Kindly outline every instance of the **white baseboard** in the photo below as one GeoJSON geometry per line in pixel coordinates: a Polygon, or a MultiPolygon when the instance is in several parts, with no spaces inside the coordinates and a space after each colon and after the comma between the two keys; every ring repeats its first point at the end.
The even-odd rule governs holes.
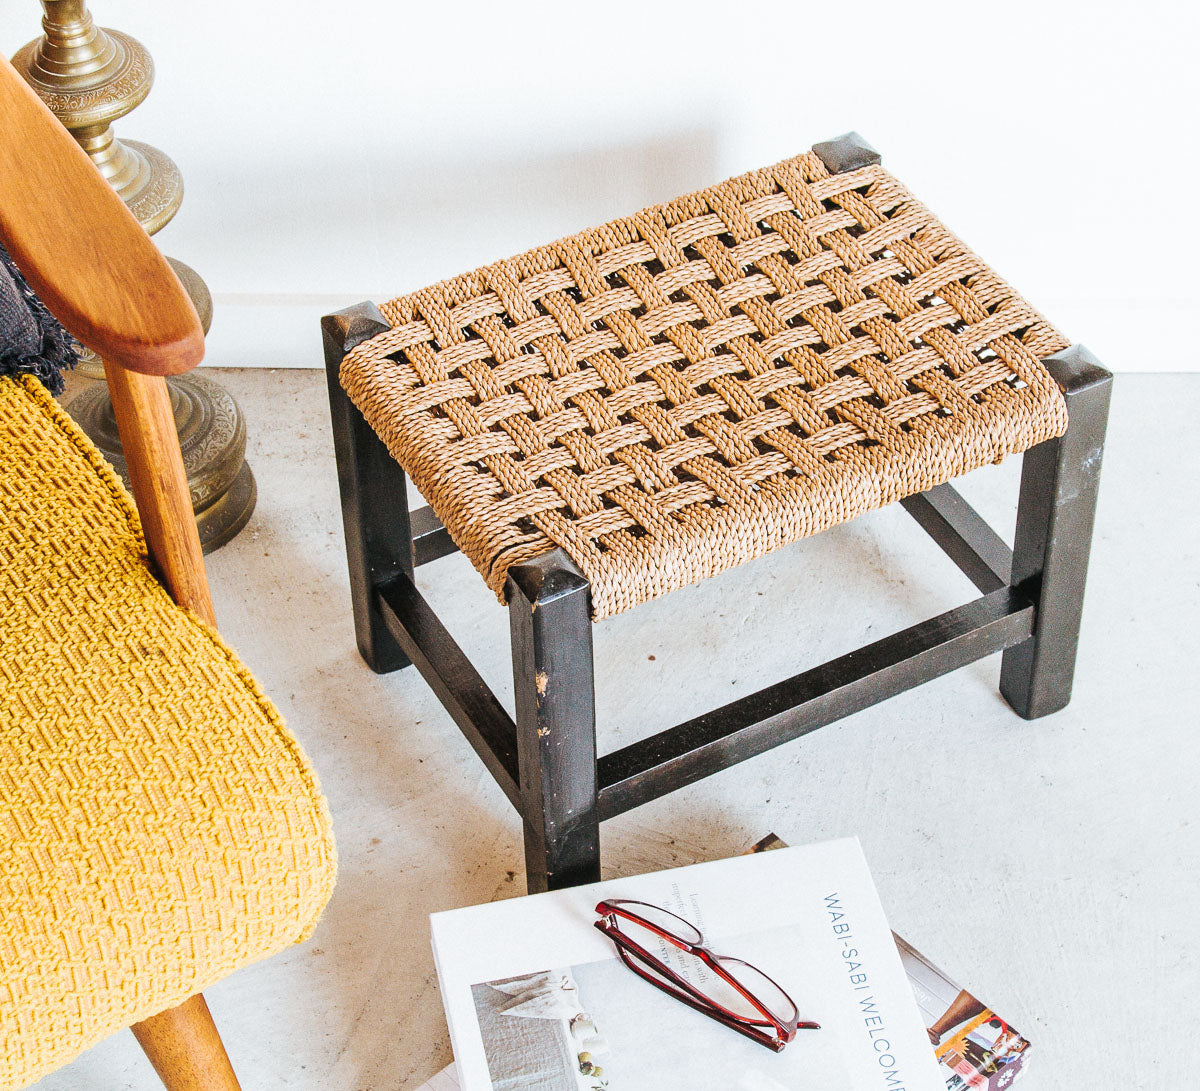
{"type": "MultiPolygon", "coordinates": [[[[1042,300],[1044,310],[1069,337],[1083,342],[1114,372],[1200,372],[1200,345],[1180,333],[1200,325],[1200,301],[1183,299],[1165,303],[1161,301],[1079,300],[1042,300]]],[[[214,301],[214,321],[208,339],[206,364],[216,367],[312,368],[324,367],[318,319],[324,314],[349,306],[370,295],[350,292],[343,296],[217,295],[214,301]]]]}
{"type": "Polygon", "coordinates": [[[351,293],[346,296],[214,295],[213,323],[207,338],[206,364],[213,367],[324,368],[324,361],[319,323],[322,315],[350,306],[364,298],[351,293]]]}

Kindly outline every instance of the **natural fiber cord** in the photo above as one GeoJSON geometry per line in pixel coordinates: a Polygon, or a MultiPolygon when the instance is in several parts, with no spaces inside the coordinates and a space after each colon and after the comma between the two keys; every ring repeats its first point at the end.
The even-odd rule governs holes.
{"type": "Polygon", "coordinates": [[[1066,404],[1040,360],[1068,343],[878,165],[833,176],[812,152],[381,305],[393,328],[356,347],[343,361],[340,378],[348,393],[493,590],[502,596],[508,567],[560,545],[589,578],[595,618],[611,615],[1064,432],[1066,404]]]}
{"type": "Polygon", "coordinates": [[[250,675],[214,631],[175,605],[149,572],[135,509],[109,466],[35,380],[0,378],[0,1076],[0,1089],[22,1088],[110,1033],[181,1002],[239,967],[308,937],[331,892],[336,867],[328,811],[306,758],[250,675]]]}

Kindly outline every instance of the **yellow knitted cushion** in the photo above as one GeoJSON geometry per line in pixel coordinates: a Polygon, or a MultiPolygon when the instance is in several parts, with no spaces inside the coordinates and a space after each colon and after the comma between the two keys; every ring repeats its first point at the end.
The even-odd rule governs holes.
{"type": "Polygon", "coordinates": [[[149,572],[136,511],[114,474],[86,438],[32,378],[0,380],[0,1090],[24,1086],[118,1029],[172,1006],[245,964],[308,937],[334,886],[335,858],[328,811],[305,755],[245,668],[211,629],[175,605],[149,572]]]}

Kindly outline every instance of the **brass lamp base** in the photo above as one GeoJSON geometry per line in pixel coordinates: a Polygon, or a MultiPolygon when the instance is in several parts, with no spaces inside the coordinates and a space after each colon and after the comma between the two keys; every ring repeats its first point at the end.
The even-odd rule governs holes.
{"type": "MultiPolygon", "coordinates": [[[[257,497],[256,481],[245,459],[246,429],[244,416],[234,397],[218,383],[195,372],[167,379],[191,497],[203,551],[208,554],[228,542],[244,527],[253,512],[257,497]]],[[[92,381],[67,403],[67,410],[129,486],[129,482],[112,405],[104,379],[102,360],[84,349],[77,371],[92,381]]],[[[196,308],[206,334],[212,323],[212,299],[205,282],[192,268],[176,258],[167,258],[196,308]]]]}
{"type": "MultiPolygon", "coordinates": [[[[204,552],[208,554],[233,538],[247,524],[258,498],[255,480],[245,459],[246,429],[244,416],[232,395],[218,384],[195,372],[167,379],[175,421],[179,436],[191,499],[204,552]]],[[[93,383],[72,399],[66,408],[128,485],[128,478],[113,409],[106,385],[93,383]]]]}
{"type": "MultiPolygon", "coordinates": [[[[150,55],[138,41],[120,31],[96,27],[84,0],[42,0],[44,35],[20,49],[12,61],[19,72],[75,138],[147,232],[153,235],[172,218],[182,202],[183,185],[179,170],[169,157],[150,144],[117,140],[111,125],[139,105],[152,87],[154,68],[150,55]]],[[[203,551],[211,552],[232,538],[247,523],[256,503],[256,484],[245,459],[246,424],[234,397],[212,380],[193,374],[167,380],[203,551]]],[[[85,349],[77,370],[81,380],[92,380],[66,408],[129,485],[113,411],[100,359],[85,349]]],[[[211,322],[213,300],[202,278],[184,263],[168,258],[196,308],[206,334],[211,322]]]]}

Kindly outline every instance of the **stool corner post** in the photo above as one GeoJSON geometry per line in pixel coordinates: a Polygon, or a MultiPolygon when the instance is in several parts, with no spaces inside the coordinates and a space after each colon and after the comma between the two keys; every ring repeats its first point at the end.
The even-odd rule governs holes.
{"type": "Polygon", "coordinates": [[[590,584],[564,551],[557,549],[508,569],[506,584],[510,615],[520,788],[528,888],[531,893],[599,880],[599,827],[596,758],[595,696],[590,609],[590,584]]]}
{"type": "Polygon", "coordinates": [[[1113,375],[1085,345],[1077,343],[1044,358],[1041,361],[1069,402],[1086,393],[1093,399],[1099,397],[1110,398],[1113,375]]]}
{"type": "Polygon", "coordinates": [[[385,673],[407,666],[410,661],[388,629],[376,601],[376,588],[400,573],[413,573],[413,547],[408,508],[406,476],[340,384],[340,367],[348,351],[391,326],[375,305],[367,302],[321,317],[329,401],[357,644],[364,661],[377,673],[385,673]]]}
{"type": "Polygon", "coordinates": [[[867,166],[880,164],[881,160],[880,153],[875,149],[857,132],[851,131],[830,140],[814,144],[812,150],[822,161],[832,174],[846,173],[867,166]]]}
{"type": "Polygon", "coordinates": [[[1029,594],[1036,606],[1032,638],[1005,651],[1002,662],[1000,688],[1003,696],[1018,714],[1029,720],[1057,712],[1069,704],[1073,682],[1112,387],[1112,374],[1082,345],[1074,345],[1042,360],[1062,391],[1067,405],[1068,425],[1064,434],[1026,450],[1023,459],[1011,583],[1029,594]]]}
{"type": "Polygon", "coordinates": [[[558,547],[529,560],[512,565],[506,571],[509,604],[516,600],[524,601],[531,610],[564,596],[571,595],[587,600],[590,608],[590,585],[586,577],[566,552],[558,547]]]}
{"type": "Polygon", "coordinates": [[[390,324],[374,303],[370,301],[365,301],[321,317],[321,325],[327,369],[338,367],[345,355],[364,341],[389,328],[390,324]]]}

